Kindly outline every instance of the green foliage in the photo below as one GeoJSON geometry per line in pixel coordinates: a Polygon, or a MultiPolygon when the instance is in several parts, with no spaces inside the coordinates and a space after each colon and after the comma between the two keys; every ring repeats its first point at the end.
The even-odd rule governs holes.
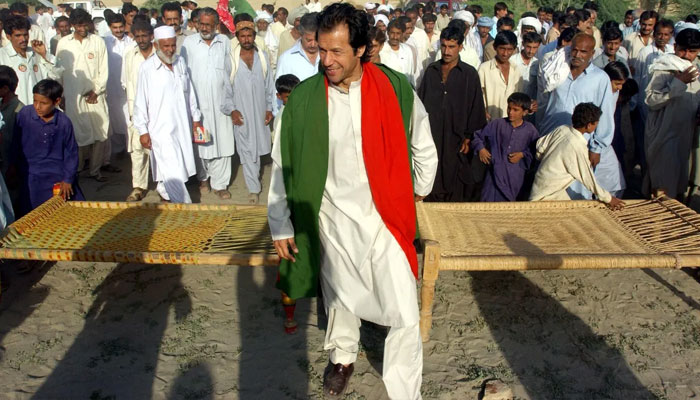
{"type": "Polygon", "coordinates": [[[151,9],[154,8],[160,10],[161,6],[166,3],[174,0],[148,0],[139,7],[143,7],[151,9]]]}

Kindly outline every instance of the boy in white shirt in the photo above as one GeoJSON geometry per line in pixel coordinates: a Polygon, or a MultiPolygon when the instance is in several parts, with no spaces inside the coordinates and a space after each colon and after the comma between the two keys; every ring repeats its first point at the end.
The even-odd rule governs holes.
{"type": "Polygon", "coordinates": [[[612,209],[619,209],[624,206],[624,202],[613,196],[599,185],[595,178],[589,158],[588,143],[584,135],[595,131],[602,113],[600,108],[592,103],[581,103],[576,106],[572,118],[572,126],[561,126],[537,141],[536,150],[536,158],[542,162],[537,171],[530,197],[531,201],[548,200],[570,200],[567,189],[575,180],[579,181],[601,201],[605,203],[612,209]]]}

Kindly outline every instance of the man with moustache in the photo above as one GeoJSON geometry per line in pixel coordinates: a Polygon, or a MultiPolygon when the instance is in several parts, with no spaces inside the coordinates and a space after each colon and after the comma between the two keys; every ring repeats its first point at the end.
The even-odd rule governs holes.
{"type": "Polygon", "coordinates": [[[276,249],[281,259],[278,287],[292,298],[316,296],[319,277],[329,318],[324,348],[330,351],[330,371],[324,378],[324,393],[337,399],[345,392],[357,358],[360,319],[391,327],[385,342],[382,376],[388,395],[391,399],[419,399],[422,374],[422,350],[416,292],[417,261],[414,246],[416,216],[414,203],[430,192],[435,174],[437,157],[425,109],[403,74],[369,62],[368,15],[346,3],[335,3],[326,7],[319,17],[318,41],[324,70],[296,86],[285,107],[280,135],[274,137],[272,178],[268,202],[268,220],[276,249]]]}
{"type": "Polygon", "coordinates": [[[161,19],[163,24],[173,27],[176,33],[177,45],[177,54],[180,54],[180,51],[185,38],[193,33],[192,32],[182,28],[183,24],[182,7],[178,2],[170,2],[162,5],[161,8],[161,19]]]}
{"type": "Polygon", "coordinates": [[[125,51],[122,74],[122,86],[125,88],[129,115],[129,123],[127,145],[127,150],[130,154],[132,169],[132,191],[125,201],[140,201],[146,196],[148,186],[149,152],[140,144],[139,133],[133,124],[134,106],[137,90],[140,65],[156,52],[152,42],[154,34],[153,29],[149,22],[144,19],[136,19],[132,27],[132,33],[136,46],[130,48],[125,51]]]}
{"type": "MultiPolygon", "coordinates": [[[[543,100],[540,106],[543,117],[539,124],[540,134],[548,134],[558,127],[570,124],[573,111],[577,104],[590,102],[599,107],[602,112],[596,131],[584,136],[588,142],[590,161],[595,173],[596,179],[602,187],[616,197],[620,197],[625,187],[625,183],[620,164],[612,146],[614,131],[614,114],[616,106],[609,77],[605,72],[591,63],[594,54],[595,40],[591,34],[579,33],[572,39],[568,61],[570,72],[556,88],[542,96],[543,100]]],[[[591,193],[576,181],[567,191],[572,199],[591,199],[591,193]]]]}
{"type": "Polygon", "coordinates": [[[483,166],[470,150],[470,143],[473,133],[486,125],[485,108],[479,76],[476,69],[460,60],[459,54],[463,47],[464,35],[461,28],[452,24],[441,32],[440,42],[441,50],[441,59],[429,65],[426,69],[418,94],[430,117],[430,125],[432,134],[439,156],[437,175],[433,189],[425,201],[478,201],[480,197],[479,183],[485,171],[483,166]]]}
{"type": "Polygon", "coordinates": [[[184,61],[176,53],[176,33],[171,26],[161,26],[154,31],[156,56],[151,56],[143,62],[140,68],[135,101],[133,123],[139,134],[139,140],[144,149],[151,149],[150,156],[154,182],[157,181],[157,190],[163,201],[178,203],[192,203],[184,183],[196,172],[194,157],[192,147],[193,132],[201,128],[201,115],[194,92],[184,61]]]}
{"type": "Polygon", "coordinates": [[[181,50],[181,55],[187,66],[202,115],[202,124],[211,137],[209,142],[195,144],[195,157],[197,164],[197,177],[200,183],[200,191],[207,194],[210,190],[208,180],[213,191],[220,199],[230,199],[231,195],[228,189],[232,172],[231,162],[234,151],[234,134],[231,119],[231,110],[222,111],[225,87],[230,84],[231,68],[230,60],[231,42],[226,36],[215,33],[219,23],[219,16],[213,8],[205,7],[199,12],[199,33],[186,37],[181,50]]]}
{"type": "Polygon", "coordinates": [[[234,135],[246,185],[249,192],[249,203],[257,205],[262,188],[260,179],[261,173],[260,157],[270,153],[271,145],[271,139],[270,130],[268,126],[272,119],[272,108],[275,97],[274,76],[268,57],[262,56],[255,46],[255,39],[256,33],[252,21],[240,20],[236,25],[236,35],[238,42],[231,52],[232,84],[232,93],[227,93],[223,109],[230,113],[234,126],[234,135]]]}

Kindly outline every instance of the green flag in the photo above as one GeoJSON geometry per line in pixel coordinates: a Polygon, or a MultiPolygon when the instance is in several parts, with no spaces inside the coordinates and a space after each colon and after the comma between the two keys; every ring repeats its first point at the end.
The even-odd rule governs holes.
{"type": "Polygon", "coordinates": [[[255,18],[257,14],[253,8],[248,2],[247,0],[229,0],[229,8],[233,9],[234,16],[243,13],[248,14],[252,17],[255,18]]]}

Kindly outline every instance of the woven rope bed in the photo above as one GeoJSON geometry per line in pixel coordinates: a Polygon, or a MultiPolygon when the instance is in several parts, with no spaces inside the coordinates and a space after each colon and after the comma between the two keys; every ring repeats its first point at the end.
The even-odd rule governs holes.
{"type": "MultiPolygon", "coordinates": [[[[424,341],[429,340],[435,285],[440,270],[493,271],[500,270],[639,268],[674,268],[700,266],[700,216],[677,201],[666,198],[651,200],[630,200],[622,211],[611,211],[598,201],[490,203],[418,203],[417,211],[424,252],[421,293],[421,333],[424,341]]],[[[6,229],[0,242],[0,258],[60,261],[92,261],[167,264],[277,265],[278,260],[271,242],[264,206],[240,206],[94,202],[64,202],[60,197],[54,197],[6,229]]]]}
{"type": "Polygon", "coordinates": [[[252,206],[102,202],[65,202],[59,197],[54,197],[7,228],[0,243],[0,258],[60,261],[91,261],[174,264],[274,265],[278,263],[267,224],[266,206],[252,206]]]}
{"type": "Polygon", "coordinates": [[[418,214],[421,239],[425,245],[421,293],[421,332],[424,341],[428,341],[431,324],[435,285],[440,270],[492,271],[550,269],[658,268],[675,268],[700,266],[700,215],[674,200],[663,197],[652,200],[630,200],[622,211],[611,211],[600,202],[587,201],[493,203],[418,203],[418,214]]]}

